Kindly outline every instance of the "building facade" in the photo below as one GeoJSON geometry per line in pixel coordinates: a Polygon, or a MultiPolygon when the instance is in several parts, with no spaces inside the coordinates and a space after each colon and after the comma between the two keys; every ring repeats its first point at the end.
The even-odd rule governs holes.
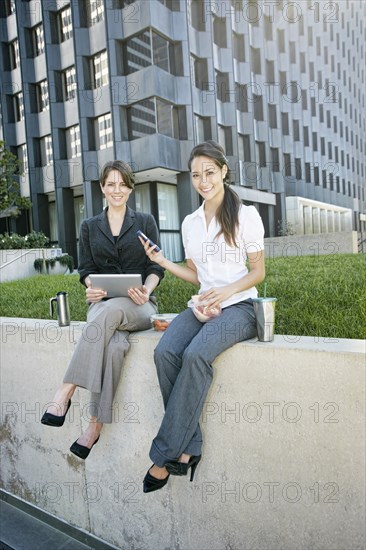
{"type": "Polygon", "coordinates": [[[347,0],[341,2],[209,0],[2,0],[0,8],[1,136],[7,147],[22,160],[25,172],[21,179],[22,193],[31,198],[33,210],[10,224],[13,231],[43,230],[51,240],[76,257],[80,221],[97,213],[104,207],[97,177],[104,162],[117,158],[130,162],[136,175],[136,186],[130,206],[153,214],[159,224],[164,252],[175,262],[183,258],[180,231],[181,220],[200,204],[191,184],[186,162],[193,145],[206,139],[215,139],[225,147],[238,196],[247,204],[255,204],[263,219],[267,236],[279,235],[279,226],[290,220],[299,234],[349,230],[365,230],[366,124],[365,106],[366,26],[366,2],[347,0]]]}

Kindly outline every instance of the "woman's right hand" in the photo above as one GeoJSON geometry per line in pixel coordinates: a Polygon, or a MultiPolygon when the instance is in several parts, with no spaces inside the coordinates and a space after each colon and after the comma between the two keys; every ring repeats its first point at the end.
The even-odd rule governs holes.
{"type": "Polygon", "coordinates": [[[150,246],[148,241],[146,242],[140,237],[138,237],[143,246],[144,246],[145,252],[149,259],[155,263],[164,267],[164,265],[163,265],[166,260],[161,250],[158,252],[155,251],[156,243],[152,246],[150,246]]]}
{"type": "Polygon", "coordinates": [[[86,302],[89,303],[97,303],[107,296],[107,292],[101,289],[96,288],[92,288],[90,279],[88,276],[84,281],[87,287],[86,290],[86,302]]]}

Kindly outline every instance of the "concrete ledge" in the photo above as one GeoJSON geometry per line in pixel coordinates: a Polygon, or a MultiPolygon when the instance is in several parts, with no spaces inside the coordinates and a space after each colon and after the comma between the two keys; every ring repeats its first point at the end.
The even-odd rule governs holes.
{"type": "Polygon", "coordinates": [[[2,407],[1,430],[1,484],[3,489],[92,534],[119,548],[155,550],[162,548],[192,550],[236,548],[245,549],[360,549],[364,547],[365,483],[365,342],[357,340],[333,340],[277,335],[273,343],[260,343],[254,340],[236,345],[215,361],[215,377],[202,414],[202,426],[205,438],[204,453],[193,484],[186,478],[172,478],[163,490],[145,496],[142,491],[142,480],[150,463],[147,452],[164,414],[152,356],[160,334],[152,331],[131,334],[132,345],[126,360],[115,402],[115,422],[104,429],[99,443],[84,463],[68,451],[70,444],[79,436],[87,421],[89,393],[83,390],[77,390],[65,425],[60,429],[41,426],[40,419],[62,376],[85,323],[76,323],[61,329],[54,321],[4,318],[1,322],[1,389],[2,407]]]}

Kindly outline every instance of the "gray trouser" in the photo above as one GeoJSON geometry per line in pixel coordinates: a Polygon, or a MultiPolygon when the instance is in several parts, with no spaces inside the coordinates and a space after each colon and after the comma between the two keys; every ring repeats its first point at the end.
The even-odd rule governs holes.
{"type": "Polygon", "coordinates": [[[198,321],[190,309],[186,310],[173,320],[161,339],[154,353],[154,357],[161,391],[164,403],[165,412],[160,429],[151,446],[150,457],[155,464],[161,467],[170,460],[177,460],[182,453],[196,456],[201,454],[202,434],[199,425],[199,420],[213,376],[212,363],[220,353],[237,343],[256,336],[256,323],[252,300],[250,299],[224,308],[221,315],[203,324],[198,321]]]}
{"type": "Polygon", "coordinates": [[[128,339],[129,332],[142,330],[151,329],[150,316],[158,311],[152,300],[142,305],[135,304],[129,297],[124,298],[113,298],[90,305],[87,316],[87,323],[78,342],[63,380],[64,383],[71,383],[92,391],[89,415],[97,417],[98,422],[111,423],[113,400],[119,380],[124,359],[130,345],[128,339]]]}

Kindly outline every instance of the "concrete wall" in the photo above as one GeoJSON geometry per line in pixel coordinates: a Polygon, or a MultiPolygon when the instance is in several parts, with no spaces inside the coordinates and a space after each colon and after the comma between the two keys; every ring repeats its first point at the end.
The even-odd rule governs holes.
{"type": "Polygon", "coordinates": [[[309,255],[311,256],[358,253],[357,231],[345,231],[347,232],[326,233],[307,235],[296,235],[283,237],[267,238],[264,239],[265,245],[266,258],[280,257],[301,256],[309,255]]]}
{"type": "Polygon", "coordinates": [[[43,252],[45,258],[52,258],[60,256],[62,253],[62,249],[58,248],[48,248],[44,249],[14,249],[0,250],[0,281],[5,282],[30,277],[38,273],[34,268],[34,260],[43,257],[43,252]]]}
{"type": "Polygon", "coordinates": [[[160,335],[152,331],[134,334],[115,400],[115,422],[105,427],[100,440],[84,463],[67,450],[86,426],[89,394],[84,390],[77,390],[65,425],[60,429],[42,426],[40,419],[63,374],[83,326],[80,322],[62,329],[53,321],[3,318],[2,322],[1,375],[2,416],[1,435],[1,484],[4,489],[123,549],[156,550],[164,548],[189,550],[218,549],[360,549],[364,547],[365,437],[365,342],[355,340],[336,340],[276,335],[273,343],[260,343],[255,340],[236,345],[215,361],[215,377],[202,414],[204,441],[203,457],[192,484],[185,478],[172,477],[162,491],[145,495],[142,491],[142,480],[151,462],[148,456],[150,444],[157,431],[163,411],[152,355],[160,335]]]}

